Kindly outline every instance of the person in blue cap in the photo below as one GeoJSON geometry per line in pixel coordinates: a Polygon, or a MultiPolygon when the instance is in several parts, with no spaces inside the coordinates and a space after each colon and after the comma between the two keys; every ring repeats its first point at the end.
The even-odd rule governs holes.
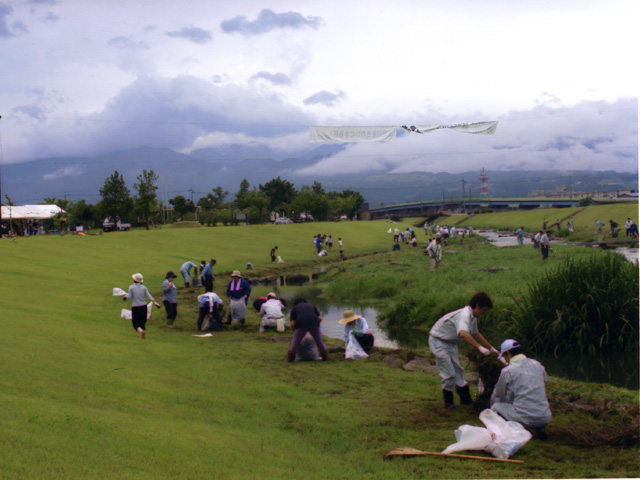
{"type": "Polygon", "coordinates": [[[516,340],[508,339],[502,343],[499,358],[503,359],[507,364],[502,370],[491,397],[491,409],[507,420],[518,422],[526,428],[533,429],[539,439],[545,440],[547,436],[545,428],[551,419],[551,413],[545,392],[546,371],[538,361],[526,357],[522,352],[521,346],[516,340]]]}

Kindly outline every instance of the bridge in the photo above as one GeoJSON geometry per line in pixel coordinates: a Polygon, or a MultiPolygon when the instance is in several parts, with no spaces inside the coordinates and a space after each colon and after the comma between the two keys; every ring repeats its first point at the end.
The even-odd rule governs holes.
{"type": "Polygon", "coordinates": [[[364,220],[369,219],[378,219],[392,217],[435,217],[443,214],[464,213],[470,213],[480,210],[504,211],[515,210],[529,210],[543,207],[550,208],[570,208],[579,206],[579,200],[574,200],[563,198],[552,199],[548,198],[480,198],[482,199],[458,200],[454,199],[442,201],[430,201],[393,205],[372,208],[366,211],[360,212],[360,218],[364,220]]]}

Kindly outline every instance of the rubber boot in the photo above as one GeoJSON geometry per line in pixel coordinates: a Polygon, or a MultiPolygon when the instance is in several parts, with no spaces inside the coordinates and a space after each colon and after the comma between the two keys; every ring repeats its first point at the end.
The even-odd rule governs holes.
{"type": "Polygon", "coordinates": [[[469,386],[468,384],[463,387],[456,387],[456,390],[460,398],[462,406],[463,405],[468,405],[473,403],[470,392],[469,386]]]}
{"type": "Polygon", "coordinates": [[[445,390],[443,390],[444,405],[445,409],[452,409],[450,410],[456,409],[454,402],[454,398],[453,391],[445,390]]]}
{"type": "Polygon", "coordinates": [[[290,362],[288,363],[294,362],[296,356],[296,352],[294,351],[288,351],[287,356],[287,362],[290,362]]]}
{"type": "Polygon", "coordinates": [[[190,286],[189,282],[185,282],[185,287],[187,288],[191,287],[190,286]]]}
{"type": "Polygon", "coordinates": [[[326,350],[320,353],[322,361],[327,361],[328,359],[328,354],[326,350]]]}

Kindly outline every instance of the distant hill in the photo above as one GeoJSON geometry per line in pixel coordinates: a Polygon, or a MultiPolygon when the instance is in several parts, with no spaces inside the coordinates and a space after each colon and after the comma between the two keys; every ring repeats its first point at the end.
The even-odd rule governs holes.
{"type": "MultiPolygon", "coordinates": [[[[241,181],[246,178],[253,188],[279,176],[294,183],[297,188],[319,181],[326,191],[356,190],[362,194],[372,207],[383,205],[462,196],[462,180],[465,180],[465,195],[479,196],[480,192],[479,170],[455,174],[420,172],[401,174],[382,172],[373,174],[331,175],[317,178],[299,175],[295,172],[343,149],[342,145],[326,145],[293,154],[288,158],[277,158],[277,153],[261,145],[251,146],[234,145],[227,148],[197,150],[187,155],[170,150],[144,147],[95,157],[58,157],[2,166],[2,195],[7,194],[17,204],[38,203],[46,197],[68,198],[73,201],[84,199],[90,204],[100,200],[99,190],[107,177],[116,170],[123,175],[127,185],[133,194],[137,176],[145,169],[152,169],[160,177],[158,195],[165,200],[180,195],[197,200],[217,186],[221,186],[233,196],[238,189],[241,181]]],[[[638,188],[638,173],[622,173],[611,171],[495,171],[487,170],[489,195],[493,197],[525,196],[537,188],[552,191],[559,187],[570,184],[574,191],[591,191],[638,188]]]]}

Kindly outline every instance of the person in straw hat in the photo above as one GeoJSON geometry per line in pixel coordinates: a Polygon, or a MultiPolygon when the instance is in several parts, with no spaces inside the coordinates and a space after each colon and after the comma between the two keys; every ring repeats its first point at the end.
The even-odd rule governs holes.
{"type": "Polygon", "coordinates": [[[227,324],[238,322],[242,325],[244,325],[246,313],[246,307],[251,291],[251,286],[242,276],[238,270],[234,270],[232,273],[232,277],[227,286],[227,295],[230,300],[229,311],[227,319],[227,324]]]}
{"type": "Polygon", "coordinates": [[[343,313],[343,318],[337,323],[344,325],[342,338],[345,343],[345,349],[347,346],[352,332],[364,350],[368,353],[373,344],[374,340],[366,320],[363,316],[355,314],[353,310],[348,310],[343,313]]]}
{"type": "Polygon", "coordinates": [[[132,275],[134,283],[129,287],[128,292],[122,299],[125,301],[131,298],[132,302],[132,323],[133,327],[139,334],[141,339],[145,339],[145,329],[147,317],[147,307],[145,298],[148,298],[158,309],[160,306],[151,295],[148,290],[143,284],[143,274],[137,273],[132,275]]]}

